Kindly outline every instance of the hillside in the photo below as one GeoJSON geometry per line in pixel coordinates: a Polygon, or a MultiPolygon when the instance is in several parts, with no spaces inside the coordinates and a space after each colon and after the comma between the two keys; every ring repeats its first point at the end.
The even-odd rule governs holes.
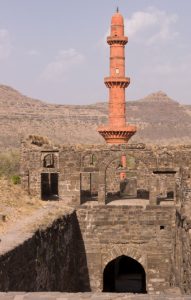
{"type": "MultiPolygon", "coordinates": [[[[32,197],[26,192],[22,189],[20,185],[15,185],[9,180],[5,178],[1,177],[0,180],[0,230],[0,234],[8,228],[10,224],[17,222],[23,215],[28,216],[33,212],[34,212],[43,206],[43,202],[41,201],[36,197],[32,197]]],[[[1,236],[0,239],[2,238],[1,236]]]]}
{"type": "MultiPolygon", "coordinates": [[[[98,103],[91,105],[62,105],[50,104],[39,100],[35,100],[25,96],[12,88],[4,85],[0,85],[0,124],[1,128],[0,137],[0,149],[15,147],[19,147],[21,137],[31,134],[42,135],[47,137],[56,143],[67,144],[78,143],[103,143],[103,140],[96,131],[98,124],[107,122],[107,103],[98,103]]],[[[128,101],[127,106],[127,118],[128,122],[138,125],[138,133],[132,138],[132,142],[134,141],[139,142],[167,144],[172,143],[189,143],[191,139],[191,106],[180,105],[179,103],[171,99],[163,92],[158,92],[136,101],[128,101]]]]}

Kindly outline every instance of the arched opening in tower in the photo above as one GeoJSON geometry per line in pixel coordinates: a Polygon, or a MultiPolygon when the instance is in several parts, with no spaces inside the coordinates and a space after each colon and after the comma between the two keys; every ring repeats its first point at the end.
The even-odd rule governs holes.
{"type": "Polygon", "coordinates": [[[104,270],[103,277],[103,292],[129,293],[146,293],[146,276],[145,271],[141,264],[135,260],[130,257],[126,256],[122,256],[118,257],[107,264],[104,270]]]}

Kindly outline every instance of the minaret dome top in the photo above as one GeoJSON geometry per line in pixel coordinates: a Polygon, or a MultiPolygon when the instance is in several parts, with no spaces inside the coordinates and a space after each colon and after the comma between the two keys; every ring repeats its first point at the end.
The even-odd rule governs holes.
{"type": "Polygon", "coordinates": [[[112,17],[111,21],[111,25],[122,25],[123,27],[124,23],[124,18],[123,17],[119,12],[118,7],[117,10],[115,13],[112,17]]]}

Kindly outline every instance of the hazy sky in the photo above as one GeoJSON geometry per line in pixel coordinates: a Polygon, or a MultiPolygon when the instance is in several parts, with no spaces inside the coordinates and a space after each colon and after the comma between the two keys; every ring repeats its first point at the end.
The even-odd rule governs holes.
{"type": "Polygon", "coordinates": [[[127,99],[138,99],[154,91],[162,90],[179,102],[191,104],[191,0],[49,0],[0,0],[0,84],[7,84],[19,90],[26,95],[55,103],[72,104],[83,104],[104,101],[108,100],[108,92],[103,83],[103,78],[109,74],[109,47],[105,41],[112,15],[118,6],[125,19],[126,33],[129,37],[129,43],[126,47],[126,75],[131,77],[131,84],[126,93],[127,99]]]}

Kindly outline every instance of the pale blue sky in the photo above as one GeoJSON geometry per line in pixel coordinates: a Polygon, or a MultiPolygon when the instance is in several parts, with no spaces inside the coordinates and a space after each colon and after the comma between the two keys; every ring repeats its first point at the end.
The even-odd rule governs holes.
{"type": "Polygon", "coordinates": [[[82,104],[108,101],[108,92],[103,83],[103,78],[109,74],[109,48],[105,41],[112,15],[118,5],[126,21],[126,33],[129,37],[129,43],[126,48],[126,73],[131,79],[131,84],[126,93],[127,99],[137,99],[159,90],[163,90],[176,100],[183,103],[191,104],[191,0],[76,0],[0,0],[0,84],[7,84],[27,95],[36,98],[55,103],[70,104],[82,104]]]}

